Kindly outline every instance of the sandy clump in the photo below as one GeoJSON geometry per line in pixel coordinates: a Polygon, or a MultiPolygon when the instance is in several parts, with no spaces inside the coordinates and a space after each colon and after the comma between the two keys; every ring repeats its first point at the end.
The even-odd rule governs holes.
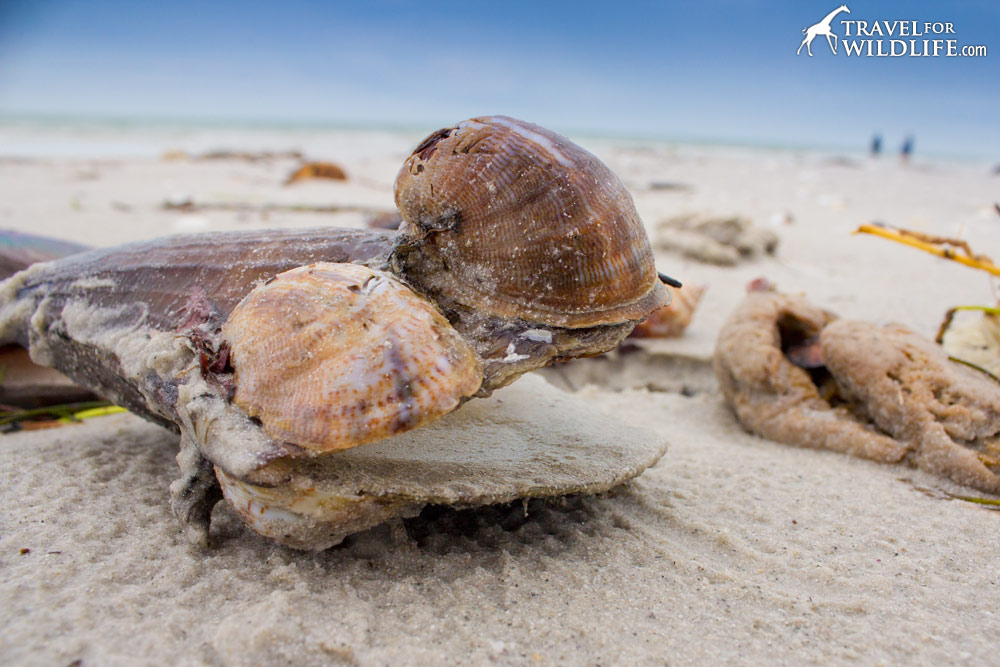
{"type": "Polygon", "coordinates": [[[984,373],[951,361],[944,349],[900,325],[882,325],[841,319],[812,305],[803,297],[770,292],[750,294],[721,330],[715,358],[715,371],[724,397],[745,426],[753,432],[785,444],[830,449],[883,462],[908,461],[922,469],[990,493],[1000,493],[1000,478],[995,472],[1000,466],[1000,385],[984,373]]]}

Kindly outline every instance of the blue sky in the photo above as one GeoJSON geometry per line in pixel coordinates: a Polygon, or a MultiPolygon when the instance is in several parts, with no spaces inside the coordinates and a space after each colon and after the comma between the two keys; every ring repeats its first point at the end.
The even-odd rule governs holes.
{"type": "Polygon", "coordinates": [[[891,149],[912,131],[920,151],[1000,157],[1000,4],[993,0],[958,2],[848,2],[852,14],[836,18],[833,32],[844,36],[839,19],[945,21],[954,23],[958,44],[987,45],[986,58],[869,58],[832,55],[822,36],[812,43],[814,57],[795,55],[804,29],[838,6],[837,0],[773,0],[654,2],[451,2],[387,0],[257,2],[0,0],[0,113],[402,125],[415,128],[438,127],[476,114],[501,113],[521,117],[562,131],[788,145],[861,147],[879,130],[891,149]]]}

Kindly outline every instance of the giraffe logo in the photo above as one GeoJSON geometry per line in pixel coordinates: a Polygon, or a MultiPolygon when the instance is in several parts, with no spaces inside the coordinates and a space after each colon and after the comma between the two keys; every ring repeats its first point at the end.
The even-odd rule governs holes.
{"type": "Polygon", "coordinates": [[[819,22],[802,30],[805,36],[796,53],[799,55],[804,45],[807,49],[807,53],[811,58],[811,44],[814,38],[819,35],[825,35],[827,40],[833,54],[837,54],[837,43],[838,37],[831,29],[831,22],[840,12],[851,13],[846,5],[842,5],[829,13],[819,22]]]}

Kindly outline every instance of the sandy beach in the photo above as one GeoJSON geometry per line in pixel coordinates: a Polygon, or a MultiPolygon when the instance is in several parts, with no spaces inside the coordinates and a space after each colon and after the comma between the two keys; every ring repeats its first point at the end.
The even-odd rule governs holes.
{"type": "MultiPolygon", "coordinates": [[[[1000,216],[995,208],[999,179],[989,163],[916,158],[906,167],[895,159],[784,149],[692,145],[573,137],[623,178],[654,241],[660,221],[685,213],[745,216],[781,239],[776,253],[722,268],[657,250],[657,269],[708,289],[684,338],[646,342],[627,359],[594,359],[543,375],[596,410],[653,431],[670,444],[664,459],[633,482],[606,495],[469,510],[427,508],[419,517],[376,527],[322,553],[298,552],[272,543],[247,529],[223,503],[216,508],[211,549],[189,545],[169,506],[167,487],[176,474],[177,435],[132,415],[114,415],[56,429],[0,435],[0,599],[0,663],[29,665],[620,664],[993,664],[1000,646],[998,513],[948,495],[983,495],[910,467],[879,464],[831,452],[791,448],[745,433],[715,387],[710,363],[719,329],[758,276],[848,318],[899,323],[931,338],[952,305],[997,301],[985,274],[877,238],[850,234],[860,224],[874,221],[967,240],[977,251],[1000,257],[1000,216]]],[[[9,124],[0,127],[0,227],[100,246],[199,231],[328,226],[363,228],[372,215],[394,211],[392,183],[400,164],[426,132],[366,130],[56,127],[9,124]],[[294,151],[343,166],[348,180],[282,184],[300,162],[292,157],[197,159],[203,152],[223,149],[243,152],[294,151]]]]}

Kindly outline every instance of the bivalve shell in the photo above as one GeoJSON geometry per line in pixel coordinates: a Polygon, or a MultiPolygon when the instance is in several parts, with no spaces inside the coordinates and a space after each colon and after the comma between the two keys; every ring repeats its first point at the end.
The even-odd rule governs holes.
{"type": "Polygon", "coordinates": [[[599,159],[560,135],[530,123],[502,116],[474,118],[428,136],[405,162],[396,179],[395,200],[404,220],[401,232],[412,239],[425,266],[414,260],[403,272],[420,289],[483,312],[557,326],[578,328],[640,320],[667,301],[665,291],[658,279],[647,235],[626,187],[599,159]]]}
{"type": "Polygon", "coordinates": [[[222,329],[235,373],[234,402],[250,416],[260,420],[268,436],[316,452],[341,450],[415,428],[450,411],[478,390],[482,375],[476,354],[433,306],[390,275],[356,264],[317,263],[287,271],[256,288],[235,308],[222,329]]]}

